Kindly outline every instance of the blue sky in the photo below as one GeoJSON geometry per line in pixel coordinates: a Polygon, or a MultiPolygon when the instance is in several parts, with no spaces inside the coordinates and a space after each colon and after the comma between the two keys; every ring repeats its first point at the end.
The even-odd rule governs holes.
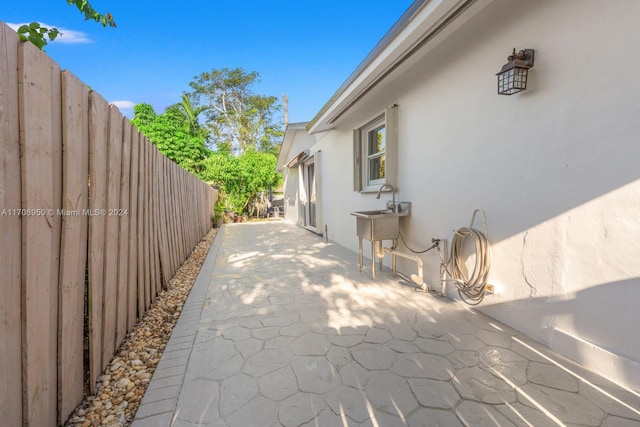
{"type": "MultiPolygon", "coordinates": [[[[254,89],[258,94],[279,96],[285,92],[289,99],[289,122],[310,121],[324,104],[410,5],[413,0],[336,0],[314,1],[301,0],[195,1],[124,1],[92,0],[92,6],[101,13],[112,12],[118,28],[105,28],[92,21],[85,21],[75,7],[68,6],[65,0],[16,0],[2,2],[0,6],[0,20],[6,23],[22,23],[36,21],[57,27],[63,32],[62,38],[48,45],[45,50],[64,69],[69,70],[110,102],[127,101],[118,105],[149,103],[160,113],[169,105],[178,102],[194,76],[214,68],[239,67],[260,73],[261,81],[254,89]]],[[[121,107],[123,113],[131,118],[133,109],[121,107]]]]}

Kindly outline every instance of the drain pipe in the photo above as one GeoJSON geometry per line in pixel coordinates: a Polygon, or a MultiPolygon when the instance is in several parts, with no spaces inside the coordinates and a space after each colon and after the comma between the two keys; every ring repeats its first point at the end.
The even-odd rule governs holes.
{"type": "Polygon", "coordinates": [[[397,239],[394,239],[394,244],[392,248],[382,247],[382,241],[376,241],[376,255],[380,260],[384,257],[386,253],[391,253],[392,257],[392,270],[394,275],[396,274],[408,281],[412,281],[419,286],[420,286],[423,291],[428,289],[423,277],[423,263],[422,259],[416,256],[395,250],[397,243],[397,239]],[[411,274],[410,279],[396,270],[396,257],[399,256],[416,262],[418,274],[411,274]]]}

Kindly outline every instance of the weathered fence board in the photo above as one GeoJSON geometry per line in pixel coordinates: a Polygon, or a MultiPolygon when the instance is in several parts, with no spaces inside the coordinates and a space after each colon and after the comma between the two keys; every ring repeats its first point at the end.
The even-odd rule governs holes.
{"type": "Polygon", "coordinates": [[[0,379],[0,418],[7,425],[14,425],[18,426],[22,424],[22,407],[21,346],[21,217],[12,210],[21,208],[21,190],[19,138],[18,79],[18,36],[6,26],[0,25],[0,59],[4,58],[1,68],[2,76],[0,80],[0,209],[5,210],[0,217],[0,343],[0,379]]]}
{"type": "MultiPolygon", "coordinates": [[[[184,221],[188,221],[186,214],[186,210],[189,202],[190,196],[191,198],[190,189],[185,185],[184,178],[185,178],[184,173],[182,173],[183,177],[183,188],[182,192],[183,204],[183,215],[184,221]]],[[[183,256],[189,252],[189,247],[191,242],[190,233],[184,233],[183,240],[183,256]]]]}
{"type": "MultiPolygon", "coordinates": [[[[172,261],[172,270],[174,274],[179,267],[179,256],[177,250],[177,229],[178,225],[177,214],[178,210],[176,206],[172,206],[170,218],[170,246],[172,249],[171,253],[172,261]]],[[[177,167],[172,161],[169,165],[169,170],[170,172],[168,177],[169,183],[168,187],[169,195],[173,195],[174,198],[177,193],[175,185],[176,183],[176,175],[177,167]]]]}
{"type": "Polygon", "coordinates": [[[47,57],[40,54],[39,50],[30,44],[21,44],[19,48],[19,84],[22,208],[33,214],[22,216],[22,299],[24,306],[22,331],[23,359],[23,421],[31,425],[54,425],[57,418],[57,358],[51,355],[57,355],[57,303],[58,283],[54,263],[59,253],[55,239],[57,222],[50,210],[60,208],[60,200],[55,199],[60,190],[55,187],[58,181],[54,176],[55,164],[54,150],[61,152],[61,146],[53,146],[61,140],[53,134],[59,130],[60,123],[55,123],[56,114],[51,108],[51,102],[61,101],[55,99],[59,92],[52,88],[52,76],[57,69],[59,82],[59,68],[47,57]]]}
{"type": "MultiPolygon", "coordinates": [[[[186,220],[185,212],[188,201],[186,191],[186,187],[184,184],[184,171],[180,169],[179,172],[180,187],[179,192],[179,196],[180,216],[181,214],[180,222],[184,224],[186,220]]],[[[185,254],[187,253],[188,241],[188,233],[183,233],[179,235],[180,241],[180,248],[181,260],[186,258],[185,254]]]]}
{"type": "Polygon", "coordinates": [[[89,161],[90,181],[89,188],[90,192],[89,203],[89,264],[89,337],[90,359],[90,383],[93,391],[96,380],[104,367],[102,357],[103,351],[102,328],[103,319],[105,248],[105,232],[106,216],[102,214],[106,210],[107,200],[107,138],[108,104],[98,93],[90,92],[89,119],[89,161]]]}
{"type": "Polygon", "coordinates": [[[129,258],[128,287],[128,302],[127,329],[131,330],[137,320],[138,270],[138,225],[138,184],[139,162],[139,155],[140,135],[136,127],[131,127],[131,156],[130,179],[130,195],[129,218],[129,250],[128,254],[129,258]]]}
{"type": "Polygon", "coordinates": [[[137,206],[137,229],[136,233],[137,243],[137,266],[138,276],[137,292],[138,308],[139,318],[144,313],[146,308],[145,293],[145,280],[146,280],[144,264],[144,249],[145,245],[144,230],[144,192],[145,194],[144,183],[145,159],[144,154],[145,140],[144,136],[139,135],[138,159],[139,163],[138,177],[137,206]]]}
{"type": "Polygon", "coordinates": [[[107,190],[105,259],[103,329],[103,360],[110,360],[115,350],[116,326],[116,316],[118,281],[119,217],[115,214],[119,208],[120,196],[121,160],[122,142],[122,115],[116,107],[110,106],[109,110],[107,156],[107,190]]]}
{"type": "Polygon", "coordinates": [[[129,246],[129,208],[130,210],[129,198],[131,158],[131,125],[128,119],[124,118],[122,122],[122,140],[121,163],[120,194],[119,209],[112,213],[117,216],[119,223],[118,276],[117,285],[116,334],[116,349],[126,336],[128,319],[128,280],[129,258],[128,254],[129,246]]]}
{"type": "Polygon", "coordinates": [[[161,208],[160,189],[160,176],[161,172],[160,167],[160,156],[163,156],[158,149],[154,146],[154,191],[155,201],[154,205],[155,239],[155,249],[156,271],[158,287],[158,291],[167,287],[166,286],[167,278],[163,277],[161,260],[160,256],[162,240],[161,233],[160,212],[161,208]]]}
{"type": "Polygon", "coordinates": [[[160,158],[162,155],[159,150],[155,149],[154,152],[154,161],[155,165],[154,182],[155,186],[154,190],[155,198],[155,206],[154,215],[156,235],[156,270],[159,278],[158,282],[161,288],[165,289],[167,285],[168,279],[163,269],[162,261],[163,235],[163,229],[164,225],[161,221],[161,211],[163,207],[161,196],[161,178],[162,172],[160,158]]]}
{"type": "Polygon", "coordinates": [[[148,270],[148,294],[147,309],[155,298],[156,279],[155,274],[153,254],[153,211],[152,175],[153,171],[152,154],[153,144],[148,144],[146,152],[146,158],[147,170],[145,175],[146,185],[146,194],[147,198],[146,203],[146,212],[147,242],[146,267],[148,270]]]}
{"type": "MultiPolygon", "coordinates": [[[[181,255],[178,231],[181,217],[181,209],[179,205],[177,206],[174,205],[172,216],[173,217],[172,244],[174,251],[174,267],[176,271],[180,266],[181,255]]],[[[179,168],[175,165],[171,165],[172,170],[171,183],[172,188],[171,193],[176,201],[179,200],[179,180],[178,182],[179,174],[179,168]]]]}
{"type": "Polygon", "coordinates": [[[146,311],[150,306],[152,294],[151,289],[151,283],[153,279],[151,276],[150,259],[150,245],[151,241],[150,230],[150,221],[151,217],[150,212],[150,191],[149,180],[150,166],[149,155],[151,146],[145,137],[146,142],[143,146],[144,158],[144,165],[145,165],[142,176],[143,182],[143,205],[144,212],[143,219],[144,251],[142,261],[144,268],[144,292],[145,296],[144,298],[145,304],[144,311],[146,311]]]}
{"type": "MultiPolygon", "coordinates": [[[[184,195],[185,199],[184,202],[185,216],[185,220],[188,226],[193,226],[194,222],[192,217],[188,217],[186,214],[186,210],[190,207],[193,194],[193,190],[191,187],[187,186],[185,181],[184,191],[184,195]]],[[[190,253],[192,246],[192,234],[190,230],[185,234],[185,258],[190,253]]],[[[186,173],[183,173],[186,182],[186,173]]]]}
{"type": "Polygon", "coordinates": [[[159,176],[160,173],[159,168],[159,157],[161,154],[158,149],[154,146],[153,154],[154,168],[153,180],[154,184],[154,237],[154,255],[157,283],[157,287],[156,291],[158,292],[165,287],[165,279],[162,275],[160,253],[161,242],[160,221],[160,190],[159,185],[160,181],[159,176]]]}
{"type": "Polygon", "coordinates": [[[149,213],[150,245],[149,249],[151,277],[151,302],[154,301],[160,287],[160,279],[157,273],[157,254],[156,219],[156,196],[155,192],[156,188],[155,179],[155,155],[156,147],[151,145],[148,153],[150,166],[149,167],[148,183],[149,187],[149,203],[150,209],[149,213]]]}
{"type": "Polygon", "coordinates": [[[52,378],[54,386],[52,393],[56,393],[56,411],[59,423],[61,416],[57,411],[59,402],[58,389],[60,366],[59,360],[60,352],[60,334],[61,330],[60,317],[60,296],[61,292],[60,273],[62,225],[62,217],[61,212],[63,206],[62,192],[63,174],[59,172],[63,170],[62,119],[62,76],[60,67],[51,60],[50,76],[51,80],[51,96],[50,103],[52,124],[51,129],[52,149],[53,203],[52,212],[47,213],[52,234],[51,250],[50,254],[52,263],[51,270],[52,296],[50,307],[49,320],[55,331],[50,337],[49,348],[56,350],[56,369],[55,374],[52,378]]]}
{"type": "Polygon", "coordinates": [[[83,355],[84,318],[77,314],[84,312],[85,279],[87,255],[87,217],[84,213],[88,206],[88,169],[89,150],[87,142],[89,130],[88,117],[88,97],[89,89],[70,73],[65,71],[62,75],[63,99],[62,109],[63,135],[63,199],[61,249],[63,256],[60,263],[60,302],[59,355],[58,359],[59,367],[58,395],[61,418],[58,423],[81,402],[83,395],[83,378],[84,374],[83,355]]]}
{"type": "Polygon", "coordinates": [[[172,275],[170,263],[168,259],[168,255],[169,251],[168,247],[167,226],[167,215],[166,190],[166,166],[164,156],[160,155],[158,157],[159,201],[159,206],[160,246],[160,262],[162,270],[162,277],[165,282],[164,286],[168,287],[168,282],[172,275]]]}
{"type": "Polygon", "coordinates": [[[149,177],[150,193],[150,204],[151,208],[150,217],[150,236],[151,240],[150,245],[150,254],[151,262],[150,267],[152,271],[151,275],[152,279],[152,302],[154,301],[161,287],[160,279],[157,266],[157,244],[156,203],[157,199],[156,194],[156,180],[155,176],[156,172],[155,156],[156,148],[153,144],[149,153],[150,164],[151,164],[149,177]]]}

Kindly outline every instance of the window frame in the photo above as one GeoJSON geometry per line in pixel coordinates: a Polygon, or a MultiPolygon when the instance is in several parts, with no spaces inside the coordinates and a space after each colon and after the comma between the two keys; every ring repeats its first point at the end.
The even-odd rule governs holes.
{"type": "Polygon", "coordinates": [[[363,152],[362,157],[364,159],[363,170],[363,182],[366,188],[387,183],[386,182],[386,123],[383,115],[379,119],[370,126],[362,130],[362,134],[364,142],[362,145],[363,152]],[[377,159],[384,159],[385,163],[384,172],[384,177],[373,179],[371,178],[372,170],[372,162],[377,159]],[[381,130],[384,130],[385,145],[383,150],[373,152],[371,148],[373,135],[378,135],[381,130]]]}
{"type": "Polygon", "coordinates": [[[396,110],[397,106],[394,105],[385,109],[385,112],[377,116],[360,127],[353,130],[354,153],[354,191],[364,193],[373,192],[377,192],[381,185],[386,184],[390,184],[396,187],[397,164],[397,147],[396,110]],[[385,130],[385,149],[383,154],[377,153],[373,154],[369,153],[369,143],[371,133],[383,127],[385,130]],[[381,157],[384,154],[385,162],[385,177],[378,179],[369,179],[370,160],[381,157]]]}

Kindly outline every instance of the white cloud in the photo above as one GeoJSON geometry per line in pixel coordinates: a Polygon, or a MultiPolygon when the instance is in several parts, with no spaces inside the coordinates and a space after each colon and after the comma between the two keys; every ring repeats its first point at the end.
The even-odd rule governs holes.
{"type": "MultiPolygon", "coordinates": [[[[92,41],[85,32],[71,30],[40,22],[40,26],[45,27],[50,29],[56,27],[61,32],[53,42],[46,40],[50,43],[56,43],[56,42],[69,44],[86,43],[91,43],[92,41]]],[[[23,25],[27,25],[30,23],[7,23],[8,26],[17,32],[18,28],[23,25]]]]}
{"type": "Polygon", "coordinates": [[[114,105],[120,109],[132,109],[135,105],[135,103],[131,101],[127,100],[120,100],[118,101],[113,101],[109,103],[113,105],[114,105]]]}

